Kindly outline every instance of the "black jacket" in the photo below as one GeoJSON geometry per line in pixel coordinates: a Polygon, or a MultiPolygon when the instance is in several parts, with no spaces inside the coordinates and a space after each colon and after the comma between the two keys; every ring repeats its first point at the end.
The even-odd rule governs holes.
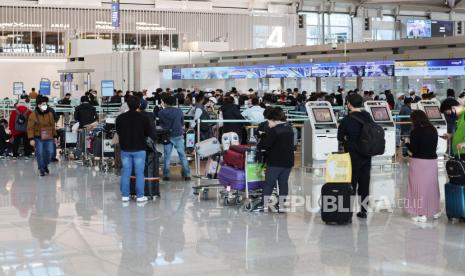
{"type": "Polygon", "coordinates": [[[266,150],[266,160],[267,166],[271,167],[292,168],[294,165],[294,133],[291,125],[287,123],[283,123],[276,126],[272,128],[268,128],[264,137],[257,146],[258,150],[266,150]]]}
{"type": "Polygon", "coordinates": [[[111,97],[110,102],[110,103],[117,104],[117,103],[121,104],[122,102],[122,97],[115,95],[111,97]]]}
{"type": "Polygon", "coordinates": [[[129,111],[119,115],[116,119],[116,130],[119,137],[119,141],[120,145],[122,151],[134,152],[139,151],[145,151],[147,147],[146,142],[146,138],[149,137],[154,141],[157,141],[155,132],[147,116],[140,112],[134,111],[129,111]]]}
{"type": "MultiPolygon", "coordinates": [[[[0,126],[0,150],[4,150],[5,146],[6,148],[7,142],[5,142],[9,139],[10,139],[11,136],[7,134],[5,128],[2,126],[0,126]]],[[[0,152],[1,155],[3,153],[1,152],[0,152]]]]}
{"type": "Polygon", "coordinates": [[[412,155],[413,158],[424,159],[437,159],[437,152],[436,154],[438,139],[438,133],[436,129],[432,126],[426,126],[422,127],[417,127],[412,130],[410,134],[410,142],[407,146],[412,155]]]}
{"type": "MultiPolygon", "coordinates": [[[[241,114],[239,106],[236,105],[231,103],[229,103],[222,106],[221,109],[224,121],[225,120],[244,120],[244,118],[241,114]]],[[[241,137],[242,129],[244,123],[224,123],[223,128],[223,133],[231,132],[235,132],[239,134],[241,137]]]]}
{"type": "Polygon", "coordinates": [[[79,122],[81,128],[97,121],[98,117],[97,113],[96,108],[89,103],[83,102],[85,103],[83,103],[76,107],[74,115],[75,120],[79,122]]]}
{"type": "Polygon", "coordinates": [[[349,116],[344,117],[338,129],[338,140],[344,144],[344,148],[346,152],[350,152],[351,156],[355,155],[363,159],[370,158],[360,154],[359,146],[358,145],[363,125],[358,121],[351,116],[356,116],[364,121],[369,122],[373,122],[371,115],[365,111],[360,112],[351,112],[349,116]]]}

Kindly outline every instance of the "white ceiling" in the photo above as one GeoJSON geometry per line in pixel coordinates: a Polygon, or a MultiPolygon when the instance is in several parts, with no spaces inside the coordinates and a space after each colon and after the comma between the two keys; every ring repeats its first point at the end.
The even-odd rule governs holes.
{"type": "MultiPolygon", "coordinates": [[[[214,9],[260,10],[269,10],[271,6],[278,7],[277,11],[280,11],[279,7],[288,7],[290,12],[296,11],[298,6],[300,11],[345,11],[352,12],[360,8],[391,10],[395,9],[405,11],[445,12],[465,13],[465,0],[172,0],[170,1],[211,2],[214,9]]],[[[16,4],[18,3],[34,5],[40,2],[44,4],[49,3],[61,3],[72,4],[77,2],[72,0],[0,0],[0,4],[16,4]]],[[[121,4],[128,6],[135,6],[149,8],[155,7],[155,1],[169,1],[167,0],[120,0],[121,4]]],[[[104,5],[111,3],[111,0],[86,0],[90,2],[100,2],[104,5]]],[[[83,4],[83,0],[77,1],[83,4]]]]}

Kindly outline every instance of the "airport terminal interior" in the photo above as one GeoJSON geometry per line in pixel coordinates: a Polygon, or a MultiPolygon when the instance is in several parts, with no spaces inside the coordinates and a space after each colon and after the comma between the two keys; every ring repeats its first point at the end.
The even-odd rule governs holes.
{"type": "Polygon", "coordinates": [[[465,0],[25,0],[0,0],[0,275],[422,275],[465,275],[465,74],[465,0]]]}

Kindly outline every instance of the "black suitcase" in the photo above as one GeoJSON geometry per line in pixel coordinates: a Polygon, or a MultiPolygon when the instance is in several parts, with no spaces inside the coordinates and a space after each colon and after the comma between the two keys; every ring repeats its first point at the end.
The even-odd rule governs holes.
{"type": "Polygon", "coordinates": [[[460,156],[458,159],[454,158],[447,161],[446,164],[446,169],[449,179],[449,183],[457,185],[465,185],[465,161],[461,161],[460,156]]]}
{"type": "Polygon", "coordinates": [[[324,184],[321,190],[321,217],[323,221],[327,224],[348,224],[352,222],[352,218],[351,199],[353,194],[353,190],[351,184],[329,183],[324,184]]]}
{"type": "MultiPolygon", "coordinates": [[[[146,150],[146,158],[144,172],[145,182],[144,195],[151,200],[155,197],[160,197],[159,182],[159,158],[157,152],[154,148],[151,148],[146,150]]],[[[131,197],[136,197],[135,184],[135,177],[131,177],[130,188],[130,193],[131,197]]]]}

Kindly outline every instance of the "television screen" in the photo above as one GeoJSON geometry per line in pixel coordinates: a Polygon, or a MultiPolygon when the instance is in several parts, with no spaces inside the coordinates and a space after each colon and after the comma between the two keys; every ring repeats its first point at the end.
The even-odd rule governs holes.
{"type": "Polygon", "coordinates": [[[435,106],[426,106],[425,108],[425,112],[427,116],[430,120],[438,120],[442,119],[442,118],[439,107],[435,106]]]}
{"type": "Polygon", "coordinates": [[[386,76],[391,77],[395,75],[395,68],[394,63],[384,62],[367,62],[365,68],[365,76],[368,77],[379,77],[386,76]]]}
{"type": "Polygon", "coordinates": [[[371,107],[371,112],[373,116],[374,121],[377,122],[386,122],[390,121],[390,118],[388,113],[388,109],[385,107],[371,107]]]}
{"type": "Polygon", "coordinates": [[[438,37],[453,36],[454,32],[454,22],[452,21],[431,21],[431,33],[432,37],[438,37]]]}
{"type": "Polygon", "coordinates": [[[329,108],[315,108],[312,110],[315,120],[316,123],[329,123],[333,122],[333,121],[330,110],[329,108]]]}
{"type": "Polygon", "coordinates": [[[430,20],[409,19],[407,22],[407,37],[410,38],[430,38],[431,36],[431,20],[430,20]]]}

